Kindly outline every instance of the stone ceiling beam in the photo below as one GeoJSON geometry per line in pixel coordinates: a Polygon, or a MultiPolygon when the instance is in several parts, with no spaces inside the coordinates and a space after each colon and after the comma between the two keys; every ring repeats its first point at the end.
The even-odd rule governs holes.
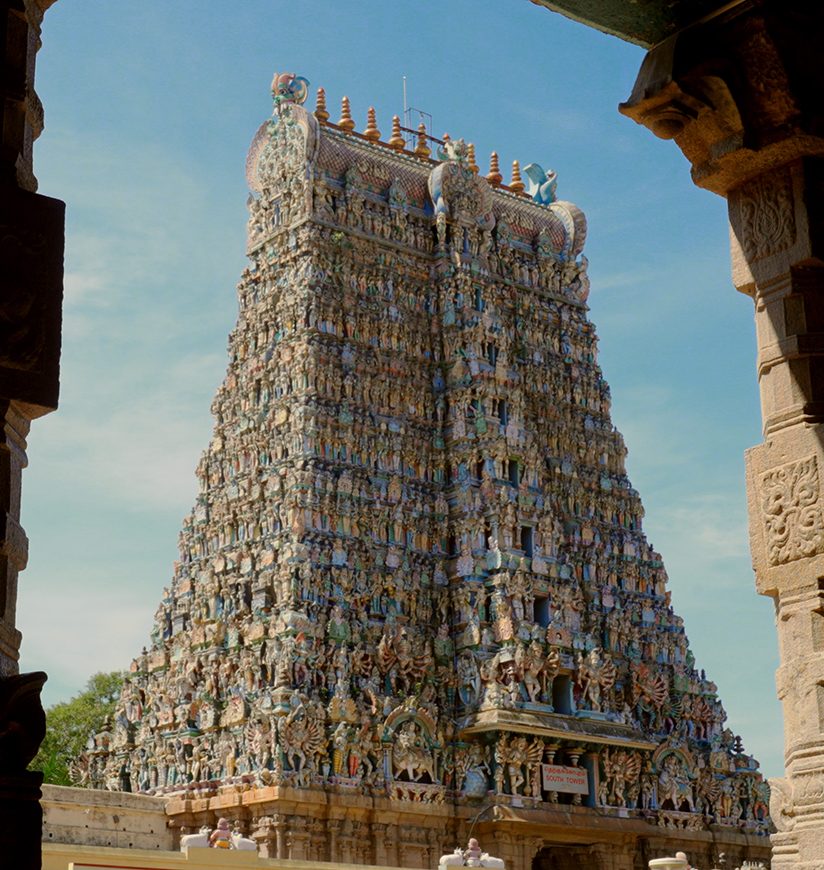
{"type": "Polygon", "coordinates": [[[542,6],[593,28],[646,48],[650,48],[685,28],[727,12],[734,7],[753,5],[754,0],[668,0],[635,0],[631,3],[624,0],[530,0],[537,5],[542,6]]]}

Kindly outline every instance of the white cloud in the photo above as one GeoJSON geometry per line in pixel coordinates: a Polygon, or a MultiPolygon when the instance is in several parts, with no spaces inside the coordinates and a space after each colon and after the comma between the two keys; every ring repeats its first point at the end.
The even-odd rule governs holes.
{"type": "MultiPolygon", "coordinates": [[[[713,493],[692,496],[668,512],[666,519],[678,533],[691,557],[714,562],[718,560],[747,560],[749,556],[747,523],[739,500],[734,498],[728,491],[723,494],[713,493]]],[[[738,585],[737,578],[730,578],[730,582],[738,585]]]]}
{"type": "Polygon", "coordinates": [[[50,677],[43,694],[45,706],[63,699],[79,690],[92,673],[126,669],[148,639],[151,604],[134,587],[124,583],[112,583],[110,577],[105,592],[97,584],[78,587],[72,582],[55,583],[46,596],[38,596],[35,604],[28,589],[21,596],[26,615],[20,626],[24,634],[22,649],[23,662],[32,667],[45,667],[50,677]],[[29,617],[33,606],[38,610],[36,619],[29,617]]]}
{"type": "Polygon", "coordinates": [[[655,280],[657,273],[652,267],[643,267],[634,269],[616,271],[612,270],[603,271],[590,269],[590,277],[598,278],[594,282],[593,291],[601,294],[616,290],[636,289],[640,284],[655,280]]]}
{"type": "Polygon", "coordinates": [[[116,505],[127,494],[132,506],[168,508],[191,499],[194,492],[194,470],[199,454],[207,446],[212,426],[208,412],[210,390],[192,377],[193,372],[219,372],[224,362],[217,354],[193,355],[182,358],[161,373],[154,367],[144,374],[139,392],[129,388],[129,376],[117,377],[96,394],[71,403],[71,409],[42,423],[43,432],[35,432],[37,449],[42,450],[53,469],[52,485],[67,487],[67,491],[82,499],[106,499],[116,505]]]}

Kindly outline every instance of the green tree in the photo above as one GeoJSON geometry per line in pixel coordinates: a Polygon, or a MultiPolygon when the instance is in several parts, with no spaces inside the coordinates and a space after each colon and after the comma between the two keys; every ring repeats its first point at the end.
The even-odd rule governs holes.
{"type": "Polygon", "coordinates": [[[45,782],[60,785],[73,785],[69,766],[85,749],[90,735],[100,730],[107,718],[112,716],[123,682],[123,674],[119,672],[93,674],[88,681],[84,690],[68,701],[55,704],[46,710],[47,733],[38,753],[30,765],[30,769],[43,771],[45,782]]]}

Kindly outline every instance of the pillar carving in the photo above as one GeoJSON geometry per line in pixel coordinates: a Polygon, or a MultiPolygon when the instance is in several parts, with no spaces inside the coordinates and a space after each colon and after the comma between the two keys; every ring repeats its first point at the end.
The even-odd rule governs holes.
{"type": "Polygon", "coordinates": [[[260,857],[274,859],[282,859],[286,857],[286,817],[281,814],[275,814],[258,818],[255,823],[255,829],[251,836],[258,844],[260,857]]]}
{"type": "Polygon", "coordinates": [[[381,823],[372,823],[372,832],[375,854],[375,863],[382,866],[387,866],[394,865],[397,860],[397,826],[381,823]]]}
{"type": "Polygon", "coordinates": [[[598,843],[588,847],[586,864],[597,870],[632,870],[632,855],[627,855],[625,849],[614,844],[598,843]]]}
{"type": "Polygon", "coordinates": [[[8,845],[3,859],[21,870],[40,868],[42,813],[39,803],[42,774],[26,770],[45,734],[45,716],[38,696],[47,676],[42,673],[19,674],[18,658],[21,636],[16,627],[17,582],[28,558],[28,541],[20,523],[22,472],[26,465],[26,442],[31,420],[54,409],[57,403],[62,283],[64,204],[36,194],[37,184],[32,165],[32,146],[43,127],[43,110],[34,90],[34,67],[43,13],[54,0],[0,0],[0,31],[3,35],[3,75],[0,84],[0,381],[0,813],[9,829],[17,832],[8,845]]]}
{"type": "Polygon", "coordinates": [[[815,53],[824,29],[823,12],[769,1],[741,5],[670,38],[647,54],[631,96],[619,109],[663,139],[674,139],[691,163],[694,183],[728,198],[733,284],[754,301],[757,342],[757,368],[765,441],[746,453],[751,548],[758,592],[774,599],[781,662],[776,680],[785,720],[785,778],[772,782],[771,815],[779,831],[773,838],[773,867],[824,869],[824,495],[824,213],[824,108],[820,103],[824,73],[815,53]]]}
{"type": "Polygon", "coordinates": [[[328,851],[326,855],[321,860],[334,861],[346,860],[342,857],[342,850],[340,847],[339,838],[342,832],[343,822],[339,819],[329,819],[326,824],[328,851]]]}
{"type": "Polygon", "coordinates": [[[544,846],[544,840],[540,837],[522,837],[522,847],[521,866],[527,867],[531,867],[535,858],[544,846]]]}
{"type": "Polygon", "coordinates": [[[287,857],[291,860],[305,860],[307,861],[312,859],[311,849],[312,841],[312,834],[309,825],[310,820],[302,817],[290,817],[289,824],[287,842],[287,857]]]}

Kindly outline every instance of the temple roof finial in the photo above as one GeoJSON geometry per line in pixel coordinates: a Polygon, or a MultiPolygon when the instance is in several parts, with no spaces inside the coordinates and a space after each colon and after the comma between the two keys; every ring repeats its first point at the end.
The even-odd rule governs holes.
{"type": "Polygon", "coordinates": [[[524,183],[521,178],[519,162],[518,160],[514,160],[512,164],[512,177],[508,186],[511,191],[518,194],[524,193],[525,187],[524,183]]]}
{"type": "Polygon", "coordinates": [[[476,162],[475,147],[473,143],[469,143],[467,151],[467,161],[469,169],[475,174],[479,174],[479,168],[476,162]]]}
{"type": "Polygon", "coordinates": [[[398,151],[403,151],[405,148],[405,141],[401,133],[399,116],[395,115],[392,120],[392,132],[391,137],[388,142],[389,146],[398,151]]]}
{"type": "Polygon", "coordinates": [[[325,90],[322,86],[317,89],[315,116],[320,123],[326,123],[330,117],[326,105],[326,99],[325,90]]]}
{"type": "Polygon", "coordinates": [[[418,136],[416,146],[414,150],[415,155],[422,158],[428,159],[432,153],[427,143],[427,136],[426,127],[423,121],[418,125],[418,136]]]}
{"type": "Polygon", "coordinates": [[[376,123],[376,113],[374,107],[369,107],[367,114],[367,125],[363,132],[363,136],[372,142],[376,142],[380,140],[381,135],[376,123]]]}
{"type": "Polygon", "coordinates": [[[350,103],[348,96],[343,96],[341,102],[341,116],[337,125],[339,127],[347,132],[352,132],[356,126],[351,116],[350,103]]]}
{"type": "Polygon", "coordinates": [[[490,168],[486,178],[489,183],[493,185],[500,185],[502,181],[502,177],[499,166],[499,161],[497,152],[492,151],[490,158],[490,168]]]}

